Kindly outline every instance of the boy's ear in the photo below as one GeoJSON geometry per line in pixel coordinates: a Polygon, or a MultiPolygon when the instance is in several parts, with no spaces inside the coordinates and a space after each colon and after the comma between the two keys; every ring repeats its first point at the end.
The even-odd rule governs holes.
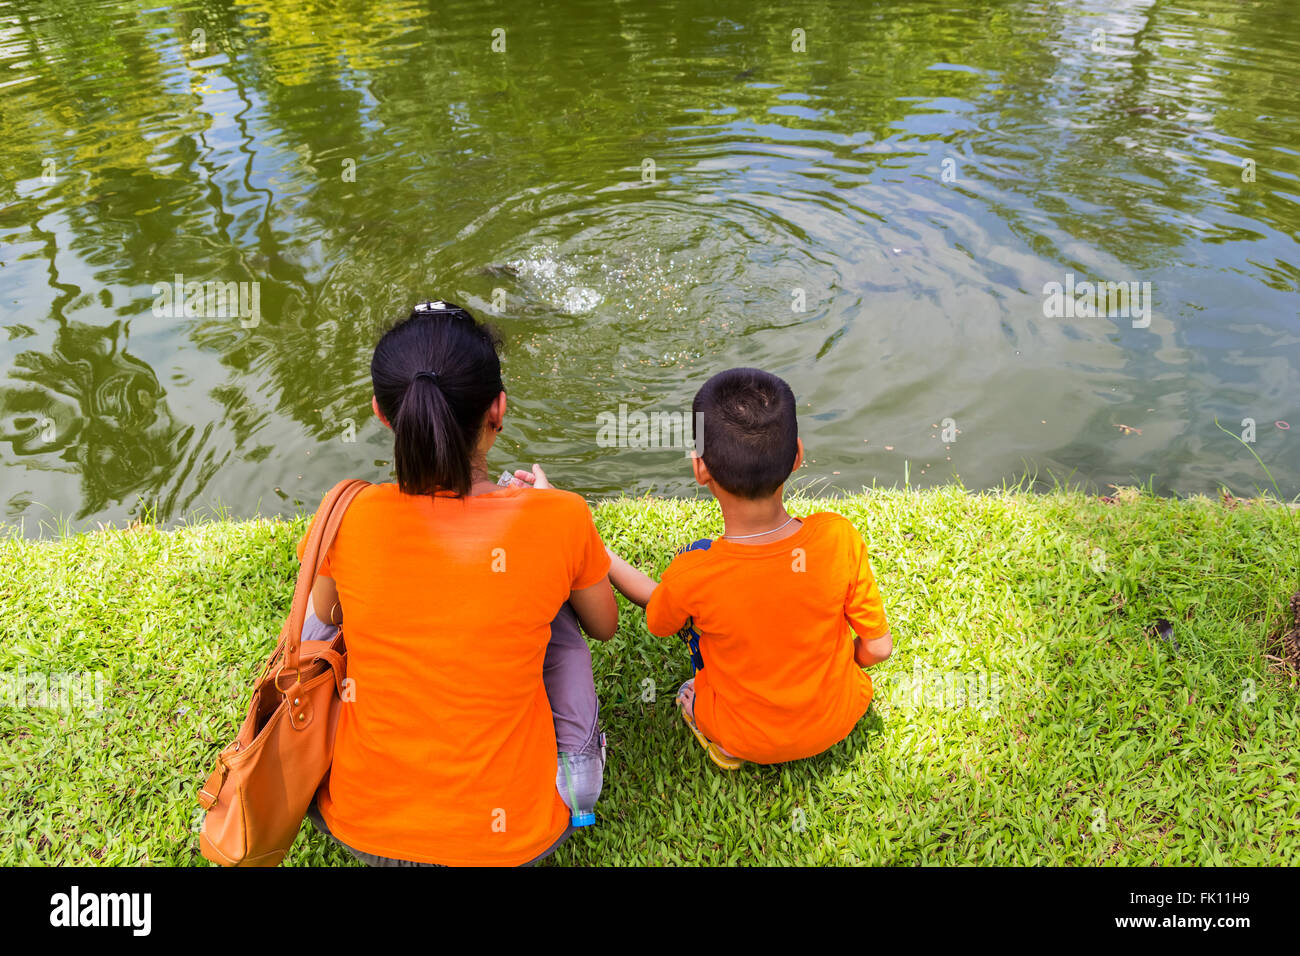
{"type": "Polygon", "coordinates": [[[698,484],[706,486],[712,479],[707,467],[704,462],[702,457],[697,453],[692,456],[691,460],[694,477],[698,484]]]}
{"type": "Polygon", "coordinates": [[[377,398],[372,394],[372,408],[375,415],[383,425],[391,430],[391,425],[378,406],[377,398]]]}
{"type": "Polygon", "coordinates": [[[797,439],[797,451],[791,471],[792,474],[798,471],[804,459],[804,447],[802,439],[797,439]]]}

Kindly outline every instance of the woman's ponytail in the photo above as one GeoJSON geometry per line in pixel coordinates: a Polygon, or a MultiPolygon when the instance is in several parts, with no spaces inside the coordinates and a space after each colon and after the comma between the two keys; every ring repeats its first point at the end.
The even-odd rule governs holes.
{"type": "Polygon", "coordinates": [[[502,390],[497,338],[490,328],[477,322],[466,310],[444,303],[433,303],[442,309],[419,308],[382,337],[372,359],[372,379],[376,401],[394,431],[394,462],[400,489],[406,494],[432,494],[437,491],[450,491],[459,496],[468,495],[472,482],[472,460],[487,411],[502,390]]]}

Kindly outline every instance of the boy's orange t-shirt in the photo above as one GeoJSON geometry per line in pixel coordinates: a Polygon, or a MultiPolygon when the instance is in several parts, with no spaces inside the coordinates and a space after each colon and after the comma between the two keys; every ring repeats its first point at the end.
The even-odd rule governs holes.
{"type": "Polygon", "coordinates": [[[353,848],[386,857],[452,865],[519,865],[543,853],[565,831],[570,814],[555,787],[557,752],[552,714],[542,677],[552,621],[572,591],[593,585],[608,573],[610,562],[584,499],[568,491],[510,488],[469,498],[409,496],[387,483],[364,489],[349,507],[320,573],[334,579],[339,592],[354,700],[342,705],[328,787],[319,798],[320,813],[336,837],[353,848]]]}
{"type": "Polygon", "coordinates": [[[646,609],[648,630],[661,637],[675,634],[689,621],[700,635],[699,648],[704,665],[695,678],[695,719],[702,733],[735,756],[766,765],[817,755],[846,737],[868,708],[873,692],[871,679],[854,661],[853,633],[867,641],[883,636],[889,629],[863,538],[849,520],[835,513],[819,513],[803,518],[797,533],[772,544],[746,545],[718,538],[707,550],[682,551],[667,568],[646,609]]]}

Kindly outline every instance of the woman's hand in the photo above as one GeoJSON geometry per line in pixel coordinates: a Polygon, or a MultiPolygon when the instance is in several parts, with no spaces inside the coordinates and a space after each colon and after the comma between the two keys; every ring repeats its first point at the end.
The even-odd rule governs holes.
{"type": "Polygon", "coordinates": [[[514,475],[515,479],[531,487],[539,489],[549,489],[553,487],[549,481],[545,473],[538,464],[534,464],[531,471],[519,470],[515,470],[514,475]]]}

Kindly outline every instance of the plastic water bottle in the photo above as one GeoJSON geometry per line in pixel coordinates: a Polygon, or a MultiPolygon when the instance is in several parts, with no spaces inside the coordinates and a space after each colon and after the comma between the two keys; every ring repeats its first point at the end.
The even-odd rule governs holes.
{"type": "Polygon", "coordinates": [[[600,747],[599,752],[571,753],[562,751],[558,754],[556,783],[558,791],[571,812],[571,824],[576,828],[591,826],[596,822],[594,807],[603,786],[603,769],[605,761],[605,736],[602,732],[599,737],[600,747]]]}

